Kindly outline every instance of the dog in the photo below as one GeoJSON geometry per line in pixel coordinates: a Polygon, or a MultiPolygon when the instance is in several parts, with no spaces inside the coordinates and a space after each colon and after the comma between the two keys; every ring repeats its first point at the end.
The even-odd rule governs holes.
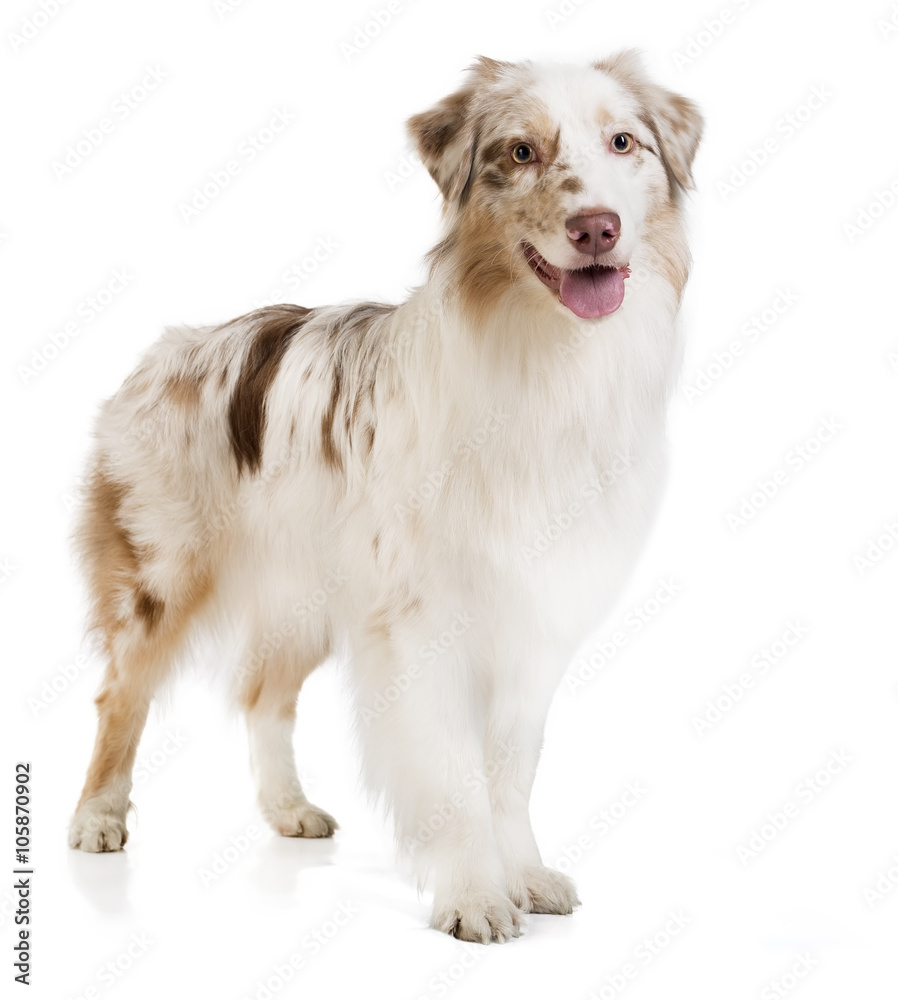
{"type": "Polygon", "coordinates": [[[338,827],[332,816],[305,798],[291,748],[297,697],[305,678],[332,654],[346,653],[368,788],[393,820],[400,852],[433,895],[432,926],[464,940],[486,943],[518,937],[524,913],[569,914],[580,904],[572,881],[543,865],[529,820],[529,801],[550,700],[575,650],[613,606],[658,505],[665,471],[665,419],[682,352],[677,316],[690,265],[681,206],[704,123],[694,103],[649,81],[637,53],[627,51],[584,67],[477,59],[459,90],[408,121],[410,135],[443,200],[443,235],[429,255],[429,278],[398,306],[367,302],[327,307],[269,306],[217,327],[168,329],[101,412],[76,539],[91,594],[92,622],[109,664],[96,701],[100,723],[86,782],[70,826],[69,845],[89,852],[116,851],[124,846],[134,757],[154,694],[185,658],[192,639],[223,624],[242,635],[244,653],[231,673],[234,698],[245,714],[261,813],[284,836],[327,837],[338,827]]]}

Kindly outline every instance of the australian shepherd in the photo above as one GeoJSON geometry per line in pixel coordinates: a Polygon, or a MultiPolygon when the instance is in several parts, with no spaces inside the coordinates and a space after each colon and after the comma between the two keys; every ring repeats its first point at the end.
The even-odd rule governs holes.
{"type": "Polygon", "coordinates": [[[571,880],[542,864],[527,810],[551,697],[572,654],[614,604],[657,506],[665,465],[664,424],[681,352],[676,318],[690,263],[680,206],[703,124],[694,103],[648,81],[637,56],[627,51],[584,68],[478,59],[459,90],[409,121],[410,136],[444,199],[444,231],[429,257],[429,278],[400,305],[365,302],[330,307],[271,306],[214,327],[168,329],[101,412],[77,538],[91,593],[93,621],[109,665],[97,700],[99,729],[85,785],[70,827],[70,846],[95,853],[123,848],[135,755],[153,696],[185,658],[192,638],[223,623],[241,635],[242,654],[229,673],[235,699],[245,714],[260,810],[283,836],[330,837],[338,824],[302,792],[291,746],[297,696],[306,677],[332,654],[346,653],[368,786],[392,816],[399,846],[434,893],[432,926],[466,940],[488,943],[516,937],[525,912],[568,914],[580,903],[571,880]]]}

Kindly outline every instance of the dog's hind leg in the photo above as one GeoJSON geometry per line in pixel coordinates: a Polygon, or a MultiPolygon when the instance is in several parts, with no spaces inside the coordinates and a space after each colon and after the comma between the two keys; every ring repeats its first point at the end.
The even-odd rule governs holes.
{"type": "Polygon", "coordinates": [[[197,571],[196,561],[184,556],[177,560],[168,554],[169,573],[161,572],[161,554],[137,546],[132,532],[134,525],[125,509],[127,490],[98,467],[88,490],[78,539],[90,581],[94,615],[93,626],[102,638],[108,664],[102,688],[96,700],[99,718],[98,732],[84,787],[69,829],[69,845],[90,852],[118,851],[127,840],[126,815],[128,811],[134,761],[153,695],[167,676],[179,649],[191,617],[208,590],[204,576],[197,571]]]}
{"type": "Polygon", "coordinates": [[[303,681],[327,655],[326,643],[313,653],[293,641],[269,656],[264,656],[264,644],[250,651],[242,673],[239,700],[245,715],[249,738],[251,762],[257,785],[259,807],[268,824],[282,836],[315,838],[332,836],[338,825],[331,815],[309,802],[301,785],[297,771],[292,740],[296,716],[296,701],[303,681]]]}

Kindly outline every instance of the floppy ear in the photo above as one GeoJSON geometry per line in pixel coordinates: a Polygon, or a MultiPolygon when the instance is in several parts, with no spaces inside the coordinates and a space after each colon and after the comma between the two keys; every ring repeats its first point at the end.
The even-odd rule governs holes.
{"type": "Polygon", "coordinates": [[[422,161],[439,187],[446,201],[451,202],[459,198],[471,177],[476,141],[476,135],[471,113],[474,91],[472,87],[468,86],[443,99],[431,110],[418,114],[409,119],[407,126],[422,161]]]}
{"type": "Polygon", "coordinates": [[[406,124],[422,160],[448,203],[464,198],[471,180],[477,143],[477,115],[475,111],[475,99],[508,70],[513,69],[514,64],[479,56],[469,70],[469,78],[465,85],[455,93],[443,99],[432,109],[414,116],[406,124]]]}
{"type": "Polygon", "coordinates": [[[693,187],[691,168],[702,134],[704,122],[697,106],[692,101],[652,82],[647,78],[640,54],[634,50],[627,50],[596,64],[596,68],[613,76],[635,95],[643,107],[646,123],[653,132],[673,190],[677,187],[688,189],[693,187]]]}
{"type": "Polygon", "coordinates": [[[647,84],[649,96],[647,111],[654,122],[662,157],[669,175],[683,189],[693,189],[692,165],[702,134],[704,122],[696,104],[687,98],[654,84],[647,84]]]}

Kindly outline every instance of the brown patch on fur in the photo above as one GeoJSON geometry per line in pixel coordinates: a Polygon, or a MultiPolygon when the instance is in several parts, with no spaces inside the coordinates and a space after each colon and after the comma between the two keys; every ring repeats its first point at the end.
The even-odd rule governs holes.
{"type": "Polygon", "coordinates": [[[390,617],[387,609],[381,609],[372,614],[368,624],[368,631],[370,635],[387,643],[391,640],[391,630],[390,617]]]}
{"type": "Polygon", "coordinates": [[[137,592],[135,604],[135,612],[144,622],[148,632],[152,631],[161,621],[165,608],[164,602],[156,599],[149,592],[141,590],[137,592]]]}
{"type": "Polygon", "coordinates": [[[513,280],[515,262],[514,256],[518,251],[517,244],[510,246],[496,225],[493,215],[477,201],[468,207],[457,231],[454,258],[457,262],[461,303],[468,317],[475,326],[482,325],[496,306],[503,290],[509,287],[513,280]]]}
{"type": "Polygon", "coordinates": [[[146,722],[150,702],[149,698],[137,696],[127,687],[116,685],[105,688],[95,700],[99,717],[99,726],[94,750],[77,807],[101,793],[121,777],[130,777],[141,735],[146,722]]]}
{"type": "Polygon", "coordinates": [[[168,401],[179,407],[187,409],[194,409],[198,407],[201,399],[202,387],[207,373],[202,371],[193,371],[189,372],[181,372],[168,378],[163,388],[162,395],[168,401]]]}
{"type": "MultiPolygon", "coordinates": [[[[128,494],[127,488],[116,480],[100,465],[95,470],[88,487],[77,537],[78,546],[87,573],[93,608],[91,627],[101,635],[106,651],[112,656],[114,640],[122,632],[140,621],[146,638],[164,626],[167,632],[175,622],[166,621],[169,606],[144,583],[146,564],[156,555],[157,547],[148,545],[139,548],[133,542],[124,507],[128,494]],[[133,620],[125,609],[133,608],[133,620]]],[[[178,612],[194,608],[209,589],[208,580],[197,564],[198,553],[185,556],[179,577],[181,592],[174,610],[178,612]]],[[[148,655],[154,651],[148,646],[148,655]]]]}
{"type": "Polygon", "coordinates": [[[296,709],[296,701],[295,700],[283,702],[278,712],[278,717],[285,721],[295,721],[297,712],[296,709]]]}
{"type": "Polygon", "coordinates": [[[545,159],[545,165],[553,164],[557,159],[561,146],[561,131],[560,127],[555,127],[554,133],[550,134],[553,124],[551,120],[547,118],[538,122],[536,127],[539,134],[544,137],[541,143],[541,152],[545,159]]]}
{"type": "Polygon", "coordinates": [[[474,93],[473,88],[468,87],[444,98],[433,109],[418,114],[409,119],[407,127],[423,162],[447,201],[454,201],[467,186],[473,163],[473,148],[476,131],[469,114],[474,93]]]}
{"type": "Polygon", "coordinates": [[[561,149],[561,133],[559,128],[553,126],[550,120],[545,116],[537,115],[528,126],[524,128],[518,140],[514,140],[504,136],[494,138],[483,147],[481,158],[483,165],[478,176],[485,183],[495,188],[508,188],[522,172],[535,170],[542,171],[554,164],[561,149]],[[510,155],[510,150],[516,141],[526,142],[532,145],[537,155],[537,161],[531,164],[516,164],[510,155]]]}
{"type": "Polygon", "coordinates": [[[571,175],[562,179],[559,184],[559,190],[574,194],[583,192],[585,188],[584,182],[578,177],[571,175]]]}
{"type": "Polygon", "coordinates": [[[331,378],[330,393],[321,416],[321,453],[325,465],[334,472],[342,471],[348,454],[356,447],[365,447],[369,455],[373,445],[375,426],[374,402],[378,368],[378,346],[381,342],[380,335],[370,329],[375,323],[393,313],[397,306],[374,302],[362,302],[333,317],[325,331],[330,351],[331,378]]]}
{"type": "Polygon", "coordinates": [[[336,410],[341,400],[342,382],[342,368],[338,359],[334,365],[330,399],[322,415],[321,430],[321,443],[322,455],[325,463],[332,471],[341,471],[343,467],[342,457],[334,439],[333,429],[336,410]]]}
{"type": "Polygon", "coordinates": [[[691,262],[681,221],[677,212],[672,206],[668,206],[647,219],[644,240],[651,253],[650,269],[659,272],[675,290],[678,302],[681,297],[687,281],[691,262]]]}
{"type": "Polygon", "coordinates": [[[422,602],[420,598],[409,595],[402,599],[398,599],[391,603],[385,604],[374,611],[369,619],[367,628],[369,635],[388,643],[392,637],[392,631],[394,624],[408,618],[412,617],[420,611],[422,602]]]}
{"type": "Polygon", "coordinates": [[[258,649],[249,666],[238,695],[238,702],[245,712],[273,712],[282,718],[289,719],[295,717],[297,695],[306,678],[327,658],[331,650],[331,642],[329,633],[319,648],[309,651],[304,643],[302,647],[303,657],[298,652],[299,646],[288,646],[278,650],[270,657],[261,657],[258,649]]]}
{"type": "Polygon", "coordinates": [[[171,601],[163,602],[149,590],[142,578],[145,563],[155,551],[151,545],[138,550],[132,540],[127,509],[128,489],[99,464],[94,472],[88,488],[77,539],[88,578],[92,602],[92,625],[100,634],[109,659],[103,689],[96,701],[100,722],[93,754],[79,805],[103,792],[120,779],[129,779],[135,755],[152,696],[170,666],[191,617],[211,590],[209,576],[198,567],[195,555],[185,555],[175,578],[180,589],[171,601]]]}
{"type": "Polygon", "coordinates": [[[242,691],[240,697],[240,702],[245,711],[252,711],[256,706],[260,698],[263,686],[263,676],[261,670],[253,674],[251,678],[242,691]]]}
{"type": "Polygon", "coordinates": [[[83,558],[86,564],[93,601],[94,614],[92,625],[105,639],[110,652],[109,643],[120,627],[120,595],[134,592],[139,568],[138,554],[121,521],[121,510],[126,491],[123,485],[114,481],[99,467],[88,486],[78,539],[83,558]]]}
{"type": "Polygon", "coordinates": [[[231,396],[228,409],[228,419],[231,446],[240,474],[246,468],[255,473],[261,467],[263,442],[267,412],[267,396],[291,340],[307,321],[312,311],[301,306],[281,305],[262,309],[250,316],[259,324],[231,396]]]}
{"type": "Polygon", "coordinates": [[[475,72],[483,79],[490,82],[497,82],[507,69],[513,69],[515,64],[505,61],[498,60],[480,55],[476,59],[475,63],[471,68],[475,72]]]}

